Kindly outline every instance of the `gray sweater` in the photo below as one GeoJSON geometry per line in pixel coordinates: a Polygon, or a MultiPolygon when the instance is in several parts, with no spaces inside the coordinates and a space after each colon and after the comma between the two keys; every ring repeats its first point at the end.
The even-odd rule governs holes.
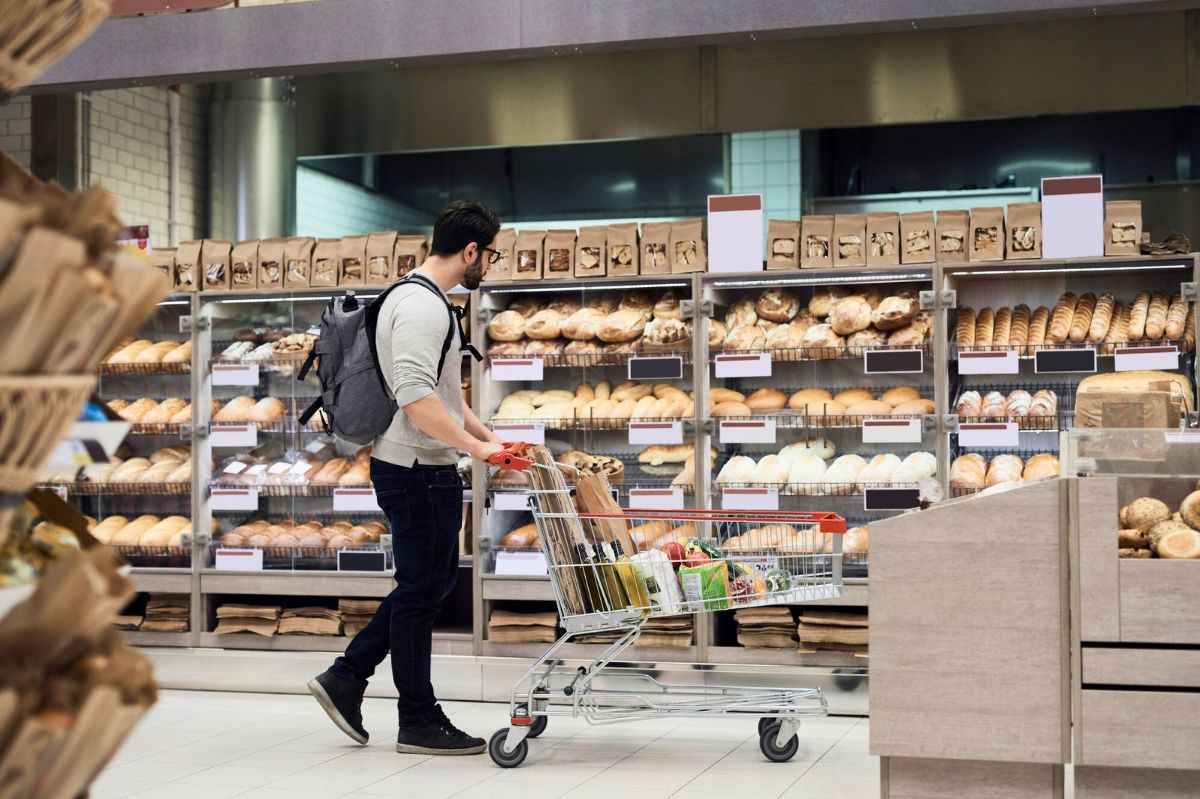
{"type": "Polygon", "coordinates": [[[459,336],[455,331],[440,375],[435,374],[443,343],[450,325],[450,316],[444,303],[425,287],[418,285],[401,285],[391,292],[382,306],[376,329],[376,344],[383,376],[390,383],[399,408],[388,430],[374,441],[373,457],[389,463],[411,467],[416,461],[422,464],[447,465],[456,463],[458,456],[454,449],[421,431],[406,415],[404,406],[435,393],[441,398],[452,418],[461,425],[464,419],[459,336]]]}

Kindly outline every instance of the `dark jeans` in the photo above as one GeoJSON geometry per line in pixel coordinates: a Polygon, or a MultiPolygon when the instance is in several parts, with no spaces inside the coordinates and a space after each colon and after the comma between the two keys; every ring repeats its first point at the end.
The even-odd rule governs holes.
{"type": "Polygon", "coordinates": [[[396,587],[384,600],[368,625],[354,638],[343,656],[336,660],[331,670],[338,676],[365,684],[390,650],[394,683],[399,693],[399,726],[424,724],[437,701],[430,680],[433,622],[445,599],[453,592],[457,579],[459,555],[458,542],[462,516],[463,489],[455,467],[418,466],[410,468],[371,459],[371,474],[379,504],[390,520],[394,553],[396,587]]]}

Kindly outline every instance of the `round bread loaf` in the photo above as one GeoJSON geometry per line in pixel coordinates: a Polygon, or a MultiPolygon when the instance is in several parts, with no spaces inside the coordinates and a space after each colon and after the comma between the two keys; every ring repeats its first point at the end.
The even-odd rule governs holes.
{"type": "Polygon", "coordinates": [[[781,391],[770,388],[763,388],[754,392],[745,400],[745,404],[754,411],[774,411],[783,409],[787,405],[788,396],[781,391]]]}
{"type": "Polygon", "coordinates": [[[654,319],[682,320],[682,315],[679,297],[672,291],[666,291],[658,300],[654,305],[652,309],[654,319]]]}
{"type": "Polygon", "coordinates": [[[631,341],[641,336],[644,330],[647,320],[644,311],[633,309],[622,309],[610,314],[604,318],[599,327],[597,334],[602,341],[612,343],[621,343],[631,341]]]}
{"type": "Polygon", "coordinates": [[[499,313],[489,322],[487,330],[490,340],[509,342],[520,340],[524,336],[526,320],[522,314],[515,310],[507,310],[499,313]]]}
{"type": "Polygon", "coordinates": [[[760,349],[765,345],[766,333],[763,328],[753,325],[744,324],[732,327],[723,344],[723,348],[727,350],[743,350],[760,349]]]}
{"type": "Polygon", "coordinates": [[[525,335],[534,340],[541,340],[556,339],[561,335],[563,323],[567,317],[560,311],[549,308],[536,312],[525,324],[525,335]]]}
{"type": "Polygon", "coordinates": [[[1149,530],[1159,523],[1170,519],[1172,514],[1167,505],[1159,500],[1151,497],[1142,497],[1131,503],[1120,511],[1120,517],[1124,526],[1144,530],[1149,530]]]}
{"type": "Polygon", "coordinates": [[[761,294],[755,306],[755,311],[758,317],[777,323],[787,322],[796,316],[800,308],[800,300],[796,293],[787,289],[768,289],[761,294]]]}
{"type": "Polygon", "coordinates": [[[845,390],[833,397],[834,400],[848,407],[861,402],[875,399],[875,396],[869,390],[859,388],[845,390]]]}
{"type": "Polygon", "coordinates": [[[879,398],[881,401],[894,406],[906,402],[921,399],[920,393],[915,387],[909,386],[896,386],[885,391],[879,398]]]}
{"type": "Polygon", "coordinates": [[[805,332],[802,342],[805,350],[805,357],[816,360],[837,358],[844,353],[845,339],[834,331],[830,324],[819,324],[811,327],[805,332]]]}
{"type": "Polygon", "coordinates": [[[847,336],[870,327],[872,319],[872,311],[869,302],[861,296],[853,295],[838,301],[829,316],[829,323],[833,331],[840,336],[847,336]]]}
{"type": "Polygon", "coordinates": [[[585,341],[595,339],[606,314],[598,309],[584,307],[570,316],[561,324],[561,334],[568,339],[575,341],[585,341]]]}
{"type": "Polygon", "coordinates": [[[1194,530],[1200,531],[1200,489],[1189,494],[1181,503],[1179,510],[1179,516],[1182,521],[1194,530]]]}
{"type": "Polygon", "coordinates": [[[733,303],[728,309],[725,316],[725,324],[732,329],[742,325],[751,326],[756,325],[758,318],[754,301],[748,298],[742,298],[733,303]]]}
{"type": "Polygon", "coordinates": [[[807,388],[796,392],[789,398],[788,407],[795,408],[813,402],[825,402],[835,400],[830,392],[821,388],[807,388]]]}

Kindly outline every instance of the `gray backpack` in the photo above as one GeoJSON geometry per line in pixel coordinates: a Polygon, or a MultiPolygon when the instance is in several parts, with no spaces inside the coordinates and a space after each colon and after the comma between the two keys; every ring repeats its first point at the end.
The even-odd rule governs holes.
{"type": "Polygon", "coordinates": [[[318,410],[324,410],[324,431],[360,446],[370,444],[389,428],[398,409],[389,381],[385,379],[379,364],[375,336],[379,314],[385,300],[396,287],[406,283],[414,283],[425,287],[447,306],[450,323],[438,363],[437,372],[440,376],[454,333],[458,333],[461,350],[480,360],[482,356],[467,342],[461,326],[462,310],[447,301],[439,288],[423,275],[411,273],[364,306],[352,292],[330,300],[322,316],[320,336],[298,374],[297,379],[303,381],[315,362],[317,375],[321,385],[321,394],[299,417],[299,424],[306,425],[318,410]]]}

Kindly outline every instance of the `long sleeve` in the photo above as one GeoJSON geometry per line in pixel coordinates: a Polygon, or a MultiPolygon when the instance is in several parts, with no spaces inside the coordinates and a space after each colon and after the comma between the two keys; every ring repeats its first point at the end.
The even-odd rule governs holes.
{"type": "Polygon", "coordinates": [[[391,382],[397,404],[403,407],[436,392],[438,381],[437,367],[449,325],[449,318],[444,306],[432,297],[410,295],[405,297],[396,305],[390,324],[391,382]]]}

